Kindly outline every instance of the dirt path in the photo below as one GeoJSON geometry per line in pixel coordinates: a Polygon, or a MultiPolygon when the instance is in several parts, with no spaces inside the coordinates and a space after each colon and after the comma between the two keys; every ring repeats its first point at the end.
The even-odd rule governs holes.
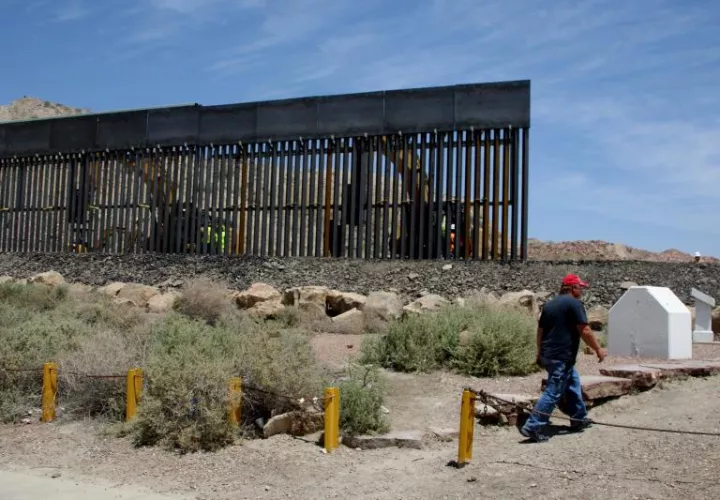
{"type": "MultiPolygon", "coordinates": [[[[304,440],[282,436],[239,444],[213,454],[173,455],[157,449],[134,449],[127,440],[105,436],[95,423],[77,423],[21,426],[0,426],[0,470],[32,469],[48,476],[54,471],[89,485],[102,481],[148,488],[160,493],[181,493],[199,499],[358,498],[362,499],[519,498],[653,499],[662,498],[706,499],[720,497],[720,438],[639,432],[598,426],[580,435],[560,435],[541,445],[521,444],[522,439],[514,429],[476,427],[473,463],[459,471],[445,465],[456,456],[457,443],[430,442],[424,450],[386,450],[360,451],[341,447],[336,454],[325,455],[319,447],[304,440]]],[[[610,403],[593,411],[592,418],[618,423],[720,432],[720,378],[688,380],[610,403]]],[[[389,378],[391,398],[388,402],[395,425],[407,422],[406,429],[433,425],[456,426],[459,407],[455,386],[462,381],[438,373],[423,379],[399,374],[389,378]]]]}
{"type": "MultiPolygon", "coordinates": [[[[109,483],[104,485],[96,484],[89,485],[80,481],[58,477],[47,477],[39,476],[37,471],[10,472],[6,471],[0,471],[0,491],[3,500],[44,500],[50,498],[54,500],[180,500],[194,498],[193,496],[163,495],[152,493],[143,488],[128,486],[116,487],[109,483]]],[[[97,479],[94,483],[101,483],[97,479]]]]}

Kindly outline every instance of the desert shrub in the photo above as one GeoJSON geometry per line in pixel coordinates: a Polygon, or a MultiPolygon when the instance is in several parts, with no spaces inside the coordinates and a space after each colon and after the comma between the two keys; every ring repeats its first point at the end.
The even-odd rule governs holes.
{"type": "Polygon", "coordinates": [[[378,369],[372,366],[354,367],[350,369],[349,377],[339,383],[341,405],[340,406],[340,428],[342,433],[348,435],[355,435],[371,433],[382,433],[388,430],[389,424],[381,409],[384,401],[385,388],[378,369]]]}
{"type": "Polygon", "coordinates": [[[203,279],[191,281],[175,302],[173,306],[174,310],[192,319],[196,319],[204,321],[213,326],[221,317],[227,313],[231,305],[225,293],[225,288],[209,280],[203,279]]]}
{"type": "Polygon", "coordinates": [[[123,319],[108,298],[97,296],[80,301],[68,299],[61,288],[53,288],[42,285],[2,285],[0,289],[0,315],[3,319],[0,329],[0,396],[0,420],[13,421],[28,415],[28,411],[40,407],[43,362],[55,361],[58,365],[58,396],[68,413],[116,415],[123,406],[124,381],[118,380],[88,379],[80,375],[87,374],[106,374],[111,371],[120,375],[141,359],[142,343],[136,341],[135,335],[141,335],[145,315],[141,313],[130,315],[123,319]]]}
{"type": "Polygon", "coordinates": [[[462,373],[477,376],[492,376],[500,374],[526,374],[535,370],[535,323],[532,317],[521,311],[479,304],[471,307],[448,306],[435,313],[414,315],[392,322],[385,336],[366,340],[363,345],[362,363],[376,363],[383,367],[399,371],[419,371],[426,372],[445,367],[455,369],[462,373]],[[465,342],[460,344],[461,332],[465,342]]]}
{"type": "Polygon", "coordinates": [[[152,341],[145,367],[146,385],[137,418],[132,425],[135,445],[161,445],[184,452],[215,450],[233,441],[234,429],[226,422],[229,402],[228,378],[239,375],[249,387],[245,391],[243,417],[251,423],[258,416],[269,416],[271,410],[285,411],[294,407],[292,403],[309,394],[321,394],[322,383],[307,336],[291,331],[282,331],[239,315],[230,315],[221,318],[214,327],[203,322],[178,315],[170,315],[153,326],[152,341]],[[253,387],[263,390],[254,392],[253,387]]]}
{"type": "Polygon", "coordinates": [[[361,359],[365,363],[376,363],[384,367],[399,371],[430,371],[441,367],[449,361],[458,344],[460,332],[467,327],[470,317],[468,310],[455,307],[448,307],[434,314],[412,314],[404,318],[391,322],[388,327],[388,333],[384,336],[366,340],[363,344],[363,355],[361,359]]]}
{"type": "Polygon", "coordinates": [[[468,335],[467,342],[456,350],[451,365],[462,373],[479,377],[491,377],[501,375],[525,375],[536,370],[536,324],[532,317],[522,311],[485,308],[482,312],[474,316],[467,329],[468,335]]]}

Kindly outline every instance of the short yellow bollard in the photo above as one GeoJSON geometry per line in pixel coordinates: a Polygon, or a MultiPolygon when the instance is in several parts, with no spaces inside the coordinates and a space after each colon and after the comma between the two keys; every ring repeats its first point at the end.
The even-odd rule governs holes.
{"type": "Polygon", "coordinates": [[[230,395],[229,412],[228,416],[230,424],[236,427],[240,424],[242,413],[242,379],[239,377],[234,377],[229,380],[229,391],[230,395]]]}
{"type": "Polygon", "coordinates": [[[55,363],[45,363],[43,366],[42,402],[42,411],[41,422],[50,422],[54,420],[56,415],[55,409],[57,389],[57,368],[55,363]]]}
{"type": "Polygon", "coordinates": [[[126,422],[128,422],[135,417],[137,410],[137,406],[140,400],[142,390],[143,374],[142,369],[136,368],[128,370],[126,386],[126,422]]]}
{"type": "Polygon", "coordinates": [[[474,429],[475,411],[475,394],[469,390],[464,390],[462,397],[459,435],[458,456],[457,465],[459,468],[463,467],[472,460],[472,450],[474,429]]]}
{"type": "Polygon", "coordinates": [[[324,439],[325,449],[328,453],[338,448],[339,446],[340,397],[340,392],[339,388],[326,388],[324,392],[324,439]]]}

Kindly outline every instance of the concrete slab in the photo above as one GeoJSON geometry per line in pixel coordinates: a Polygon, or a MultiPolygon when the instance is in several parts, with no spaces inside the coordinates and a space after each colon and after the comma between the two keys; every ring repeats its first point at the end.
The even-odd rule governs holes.
{"type": "Polygon", "coordinates": [[[644,367],[661,370],[663,378],[670,378],[682,376],[697,377],[706,377],[720,374],[720,362],[693,360],[680,363],[665,363],[641,364],[644,367]]]}
{"type": "Polygon", "coordinates": [[[367,435],[365,436],[343,436],[342,443],[348,447],[365,450],[372,449],[376,449],[392,447],[403,448],[422,449],[423,445],[423,431],[395,431],[387,434],[374,436],[367,435]]]}
{"type": "Polygon", "coordinates": [[[610,377],[624,378],[632,380],[632,386],[641,389],[648,389],[654,387],[662,377],[662,370],[655,369],[639,365],[628,364],[626,365],[618,365],[606,367],[599,370],[602,375],[610,377]]]}

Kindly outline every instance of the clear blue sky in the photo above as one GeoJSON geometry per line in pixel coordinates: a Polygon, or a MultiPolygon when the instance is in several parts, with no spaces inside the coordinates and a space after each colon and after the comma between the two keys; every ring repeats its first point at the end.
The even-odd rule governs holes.
{"type": "Polygon", "coordinates": [[[530,236],[548,240],[602,239],[654,250],[673,248],[720,256],[720,3],[712,0],[553,1],[527,0],[333,0],[0,0],[0,44],[3,48],[0,99],[3,104],[26,95],[99,111],[185,103],[216,104],[309,95],[502,80],[532,79],[530,236]]]}

